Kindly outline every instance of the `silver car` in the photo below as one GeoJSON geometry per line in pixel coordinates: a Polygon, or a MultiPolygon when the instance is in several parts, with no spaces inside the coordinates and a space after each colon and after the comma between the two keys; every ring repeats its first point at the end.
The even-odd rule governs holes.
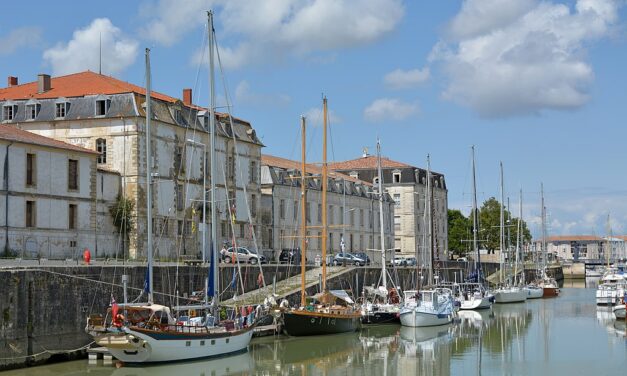
{"type": "Polygon", "coordinates": [[[222,260],[226,263],[232,263],[235,259],[241,263],[246,263],[255,264],[259,263],[263,264],[268,262],[267,261],[264,255],[260,255],[255,252],[243,247],[237,247],[237,252],[233,252],[233,248],[231,246],[230,248],[221,250],[221,256],[222,260]]]}

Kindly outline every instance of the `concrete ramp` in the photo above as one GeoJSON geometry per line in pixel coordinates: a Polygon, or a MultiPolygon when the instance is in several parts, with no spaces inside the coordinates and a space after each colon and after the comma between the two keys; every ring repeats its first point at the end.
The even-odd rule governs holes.
{"type": "MultiPolygon", "coordinates": [[[[228,306],[235,306],[263,304],[265,298],[273,293],[274,289],[273,284],[269,284],[264,288],[253,290],[220,303],[221,305],[228,306]]],[[[282,299],[293,294],[300,292],[301,288],[301,275],[299,274],[284,280],[277,281],[276,285],[277,303],[282,299]]],[[[305,275],[306,282],[305,287],[307,288],[315,286],[319,283],[319,277],[322,273],[322,267],[318,267],[307,271],[305,275]]],[[[335,278],[351,271],[353,267],[333,266],[327,266],[327,280],[335,278]]]]}

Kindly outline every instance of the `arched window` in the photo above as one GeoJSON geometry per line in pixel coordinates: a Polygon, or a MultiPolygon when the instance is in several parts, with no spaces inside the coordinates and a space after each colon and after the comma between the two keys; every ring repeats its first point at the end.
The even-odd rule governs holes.
{"type": "Polygon", "coordinates": [[[99,154],[97,161],[98,164],[106,164],[107,160],[107,151],[106,140],[102,138],[100,138],[96,140],[96,150],[99,154]]]}

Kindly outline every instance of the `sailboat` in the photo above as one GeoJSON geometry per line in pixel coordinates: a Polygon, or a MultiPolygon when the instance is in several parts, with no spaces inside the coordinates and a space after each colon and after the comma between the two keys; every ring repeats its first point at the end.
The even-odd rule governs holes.
{"type": "Polygon", "coordinates": [[[383,204],[384,197],[383,184],[383,179],[381,165],[380,141],[377,139],[377,160],[378,182],[379,206],[379,213],[381,257],[381,278],[382,284],[377,288],[368,287],[365,289],[367,298],[362,307],[362,324],[371,324],[400,323],[400,309],[398,293],[396,288],[388,291],[387,281],[386,258],[386,250],[385,246],[383,204]]]}
{"type": "Polygon", "coordinates": [[[504,195],[503,172],[503,166],[501,161],[500,166],[500,187],[501,193],[500,216],[500,264],[501,286],[494,290],[495,302],[498,303],[507,303],[524,302],[527,297],[527,292],[523,289],[510,282],[508,277],[508,282],[504,282],[504,256],[506,251],[505,240],[504,208],[504,195]]]}
{"type": "Polygon", "coordinates": [[[434,271],[433,243],[432,241],[433,233],[431,199],[431,184],[430,163],[429,156],[427,156],[427,174],[426,179],[427,183],[426,196],[427,198],[425,208],[428,212],[429,225],[428,226],[428,247],[423,248],[428,259],[429,271],[427,281],[427,288],[420,290],[412,290],[404,291],[404,302],[400,312],[400,321],[403,326],[416,327],[423,327],[443,325],[451,323],[455,314],[455,307],[452,289],[444,287],[437,287],[435,282],[434,271]]]}
{"type": "MultiPolygon", "coordinates": [[[[307,301],[305,285],[305,257],[301,257],[301,299],[300,306],[283,312],[283,329],[289,336],[302,336],[350,332],[358,330],[361,326],[361,312],[355,307],[355,303],[344,290],[328,290],[326,284],[326,262],[322,262],[322,291],[307,301]]],[[[327,217],[326,213],[327,201],[328,168],[327,163],[327,101],[326,96],[323,100],[323,152],[322,175],[322,236],[321,240],[322,248],[322,260],[326,260],[327,246],[327,217]]],[[[305,139],[306,131],[305,118],[301,118],[302,151],[301,192],[301,220],[300,229],[302,254],[306,256],[306,188],[305,139]]]]}
{"type": "MultiPolygon", "coordinates": [[[[622,269],[610,266],[611,246],[611,236],[610,218],[608,213],[607,223],[608,233],[608,238],[606,244],[606,268],[596,292],[596,305],[607,305],[611,306],[616,305],[618,307],[625,306],[621,303],[624,299],[625,291],[627,291],[627,276],[622,269]]],[[[620,308],[615,308],[620,316],[621,313],[620,308]]],[[[624,319],[624,307],[622,313],[624,319]]]]}
{"type": "Polygon", "coordinates": [[[494,300],[494,296],[486,288],[482,280],[480,250],[477,242],[478,228],[478,216],[476,192],[476,180],[474,146],[472,146],[472,166],[473,198],[472,213],[473,219],[473,248],[476,252],[475,267],[476,282],[471,282],[461,283],[456,285],[456,299],[460,305],[460,310],[474,310],[491,308],[492,304],[494,300]]]}
{"type": "MultiPolygon", "coordinates": [[[[213,292],[213,316],[207,315],[203,321],[195,325],[177,321],[169,307],[155,303],[153,297],[152,204],[151,174],[152,170],[151,141],[151,99],[150,50],[146,48],[146,168],[147,240],[148,270],[146,289],[148,296],[148,302],[119,305],[113,303],[108,313],[110,324],[103,319],[90,318],[86,328],[97,344],[106,348],[117,359],[126,363],[147,363],[181,361],[221,356],[246,351],[252,338],[254,325],[242,328],[231,321],[219,322],[218,308],[217,275],[217,252],[215,196],[214,179],[211,179],[212,235],[213,248],[211,253],[210,274],[208,292],[213,292]],[[118,312],[121,307],[127,317],[118,312]]],[[[215,160],[215,109],[213,85],[213,53],[215,37],[213,33],[213,13],[208,11],[211,78],[210,131],[211,143],[211,160],[215,160]]],[[[212,177],[215,164],[211,163],[212,177]]]]}
{"type": "Polygon", "coordinates": [[[543,297],[555,297],[559,295],[559,287],[555,279],[547,275],[547,253],[546,236],[547,238],[546,229],[546,209],[544,201],[543,184],[541,184],[541,217],[542,245],[542,268],[538,272],[538,277],[534,283],[543,289],[543,297]]]}
{"type": "MultiPolygon", "coordinates": [[[[530,283],[525,285],[525,279],[524,266],[523,268],[522,277],[522,281],[523,289],[527,294],[527,299],[533,299],[542,298],[544,291],[541,287],[534,283],[530,283]]],[[[522,210],[522,189],[520,190],[519,209],[519,215],[517,236],[516,259],[516,265],[518,265],[518,258],[520,254],[521,249],[521,245],[523,237],[522,232],[522,217],[523,219],[522,210]]]]}

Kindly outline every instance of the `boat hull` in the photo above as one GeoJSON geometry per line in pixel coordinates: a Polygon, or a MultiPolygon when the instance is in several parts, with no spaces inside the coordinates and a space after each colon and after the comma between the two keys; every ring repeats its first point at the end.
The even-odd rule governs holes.
{"type": "Polygon", "coordinates": [[[620,299],[623,295],[622,289],[617,289],[615,288],[611,289],[607,288],[603,289],[599,288],[596,292],[596,305],[610,305],[612,306],[619,303],[620,299]]]}
{"type": "Polygon", "coordinates": [[[442,314],[423,312],[420,311],[415,308],[410,308],[401,310],[400,315],[400,319],[401,325],[409,327],[426,327],[435,326],[446,325],[452,322],[453,316],[452,314],[442,314]]]}
{"type": "Polygon", "coordinates": [[[465,300],[460,300],[460,310],[474,310],[487,309],[492,306],[493,295],[488,295],[481,298],[476,298],[465,300]]]}
{"type": "Polygon", "coordinates": [[[526,287],[522,290],[525,290],[527,294],[527,299],[533,299],[542,298],[544,294],[544,289],[539,287],[526,287]]]}
{"type": "Polygon", "coordinates": [[[557,287],[543,287],[543,298],[552,297],[557,297],[559,294],[559,288],[557,287]]]}
{"type": "Polygon", "coordinates": [[[307,336],[316,335],[333,334],[349,332],[353,332],[361,328],[360,314],[356,313],[351,315],[338,315],[324,314],[315,312],[303,311],[296,311],[294,312],[285,312],[283,315],[283,328],[286,333],[291,336],[307,336]]]}
{"type": "Polygon", "coordinates": [[[99,345],[107,348],[116,359],[126,363],[156,363],[199,359],[223,356],[247,351],[253,332],[252,327],[243,330],[213,334],[199,335],[191,335],[167,334],[156,332],[135,330],[131,328],[120,334],[108,333],[95,337],[95,342],[99,345]]]}
{"type": "Polygon", "coordinates": [[[378,311],[376,312],[372,312],[366,313],[361,316],[361,323],[365,325],[388,324],[400,324],[400,317],[399,312],[392,312],[378,311]]]}
{"type": "Polygon", "coordinates": [[[622,305],[618,305],[613,308],[613,312],[616,318],[619,319],[625,319],[626,315],[626,305],[624,305],[620,304],[622,305]]]}
{"type": "Polygon", "coordinates": [[[500,304],[509,303],[513,303],[524,302],[527,298],[527,293],[522,289],[512,289],[510,290],[503,290],[499,291],[499,290],[494,291],[495,302],[500,304]]]}

